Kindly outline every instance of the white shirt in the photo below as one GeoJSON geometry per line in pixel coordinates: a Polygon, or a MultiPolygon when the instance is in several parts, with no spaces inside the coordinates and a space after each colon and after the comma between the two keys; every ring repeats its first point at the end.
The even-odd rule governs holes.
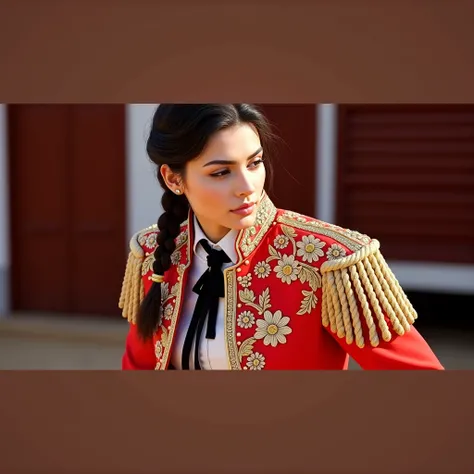
{"type": "MultiPolygon", "coordinates": [[[[182,352],[185,338],[194,310],[198,295],[191,290],[197,281],[208,268],[207,261],[207,253],[199,242],[202,238],[207,240],[212,248],[224,251],[232,262],[222,264],[222,270],[236,264],[238,258],[235,248],[235,241],[238,234],[238,230],[230,230],[217,244],[211,243],[202,230],[194,215],[194,235],[193,256],[185,290],[182,311],[176,331],[170,362],[176,370],[182,370],[182,352]]],[[[199,362],[202,370],[224,370],[229,369],[224,330],[225,325],[224,316],[224,298],[222,297],[219,302],[216,326],[216,339],[207,339],[205,335],[207,327],[207,318],[201,334],[199,352],[199,362]]],[[[194,370],[194,352],[195,342],[193,342],[190,357],[190,370],[194,370]]]]}

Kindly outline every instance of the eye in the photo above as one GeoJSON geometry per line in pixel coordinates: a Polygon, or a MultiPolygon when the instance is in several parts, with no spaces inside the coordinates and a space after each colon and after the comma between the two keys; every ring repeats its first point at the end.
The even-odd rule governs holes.
{"type": "Polygon", "coordinates": [[[222,177],[230,172],[231,171],[227,170],[228,169],[220,171],[210,174],[211,177],[217,177],[215,178],[222,177]]]}
{"type": "Polygon", "coordinates": [[[262,159],[258,159],[249,164],[249,168],[256,168],[262,164],[264,160],[261,158],[262,159]]]}

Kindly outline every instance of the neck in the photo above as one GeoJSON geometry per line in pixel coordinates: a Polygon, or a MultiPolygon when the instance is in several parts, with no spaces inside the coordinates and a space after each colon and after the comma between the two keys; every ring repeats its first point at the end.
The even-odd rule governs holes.
{"type": "Polygon", "coordinates": [[[215,244],[219,242],[223,238],[232,230],[225,227],[219,226],[215,226],[203,224],[201,220],[196,216],[196,220],[202,231],[205,235],[209,241],[215,244]]]}

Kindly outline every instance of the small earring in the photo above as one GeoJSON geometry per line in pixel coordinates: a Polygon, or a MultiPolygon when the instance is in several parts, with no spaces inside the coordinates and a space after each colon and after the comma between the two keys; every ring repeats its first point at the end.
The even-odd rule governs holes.
{"type": "Polygon", "coordinates": [[[180,195],[181,194],[181,190],[177,189],[175,191],[176,194],[180,195]]]}

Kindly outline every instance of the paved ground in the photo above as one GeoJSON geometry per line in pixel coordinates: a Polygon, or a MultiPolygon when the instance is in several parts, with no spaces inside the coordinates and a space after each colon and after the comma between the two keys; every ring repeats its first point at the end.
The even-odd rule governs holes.
{"type": "MultiPolygon", "coordinates": [[[[95,320],[90,318],[37,316],[32,317],[19,315],[14,318],[0,319],[0,370],[11,369],[46,369],[119,370],[120,366],[124,340],[127,330],[127,323],[122,320],[95,320]]],[[[431,327],[422,329],[421,331],[447,369],[474,369],[474,330],[455,330],[447,328],[431,327]]],[[[351,361],[351,369],[357,369],[357,365],[351,361]]]]}

